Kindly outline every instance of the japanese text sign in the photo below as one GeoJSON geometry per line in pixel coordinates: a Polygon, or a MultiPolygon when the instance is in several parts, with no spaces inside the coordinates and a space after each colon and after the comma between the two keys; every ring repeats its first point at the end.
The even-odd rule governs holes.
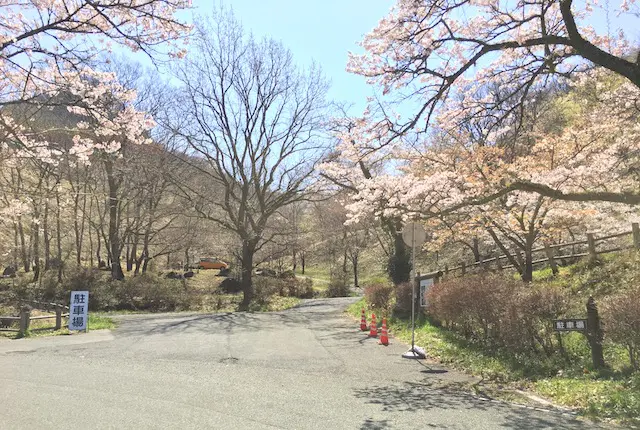
{"type": "Polygon", "coordinates": [[[587,326],[587,319],[563,319],[561,320],[554,320],[554,329],[557,331],[585,331],[587,326]]]}
{"type": "Polygon", "coordinates": [[[69,330],[87,330],[88,306],[88,301],[89,291],[72,291],[71,293],[69,311],[69,330]]]}

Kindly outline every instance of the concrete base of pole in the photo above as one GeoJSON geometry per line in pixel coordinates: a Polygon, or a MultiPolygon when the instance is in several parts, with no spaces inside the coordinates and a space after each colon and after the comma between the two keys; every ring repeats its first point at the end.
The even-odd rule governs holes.
{"type": "Polygon", "coordinates": [[[403,358],[412,359],[425,359],[426,357],[426,353],[424,349],[417,346],[414,346],[408,351],[403,354],[402,355],[403,358]]]}

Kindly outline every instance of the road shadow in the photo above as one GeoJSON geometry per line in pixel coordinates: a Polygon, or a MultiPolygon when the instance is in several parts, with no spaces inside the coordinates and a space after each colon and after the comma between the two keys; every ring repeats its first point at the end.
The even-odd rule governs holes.
{"type": "Polygon", "coordinates": [[[120,327],[116,330],[116,334],[126,336],[132,335],[139,336],[159,334],[205,333],[220,333],[229,334],[238,333],[246,330],[255,331],[279,330],[283,327],[308,327],[313,328],[317,326],[319,330],[338,327],[342,324],[342,304],[336,308],[336,302],[327,299],[305,301],[296,307],[285,311],[269,313],[231,312],[215,314],[175,315],[153,315],[141,317],[137,316],[121,319],[120,327]]]}
{"type": "Polygon", "coordinates": [[[408,382],[382,386],[372,386],[365,389],[357,389],[353,392],[356,398],[364,399],[367,403],[380,405],[384,412],[415,412],[429,408],[446,409],[465,409],[471,406],[482,409],[486,408],[486,402],[475,399],[471,394],[463,393],[460,385],[452,384],[445,386],[437,385],[430,381],[420,382],[408,382]]]}
{"type": "Polygon", "coordinates": [[[362,425],[360,428],[362,430],[379,430],[388,429],[392,428],[391,423],[387,420],[379,420],[367,419],[362,425]]]}
{"type": "MultiPolygon", "coordinates": [[[[492,414],[503,419],[500,426],[505,428],[538,430],[545,429],[584,429],[586,423],[571,416],[553,411],[549,412],[483,399],[465,391],[464,384],[448,382],[444,384],[440,382],[426,380],[422,382],[408,382],[385,385],[373,385],[365,389],[354,389],[354,396],[370,404],[379,405],[383,412],[394,413],[415,413],[433,410],[452,410],[459,411],[460,415],[471,412],[484,412],[492,414]]],[[[587,428],[599,428],[590,422],[587,428]]],[[[362,428],[374,428],[375,422],[371,422],[371,427],[364,427],[365,423],[362,428]]],[[[427,422],[421,422],[421,426],[428,426],[427,422]]]]}
{"type": "Polygon", "coordinates": [[[422,370],[420,370],[420,373],[429,374],[445,374],[450,372],[446,369],[442,367],[432,366],[434,365],[427,364],[420,360],[416,360],[416,361],[422,368],[422,370]]]}
{"type": "Polygon", "coordinates": [[[267,324],[254,314],[246,313],[224,313],[222,314],[214,314],[185,317],[167,317],[130,320],[125,320],[116,331],[117,334],[126,336],[131,335],[146,335],[167,334],[172,335],[186,333],[220,333],[231,334],[246,331],[253,331],[268,328],[269,324],[267,324]]]}

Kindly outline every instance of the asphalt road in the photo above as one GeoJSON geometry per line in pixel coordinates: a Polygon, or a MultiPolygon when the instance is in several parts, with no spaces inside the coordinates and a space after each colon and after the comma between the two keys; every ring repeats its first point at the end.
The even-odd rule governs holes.
{"type": "Polygon", "coordinates": [[[565,414],[541,411],[483,400],[459,389],[468,377],[432,365],[400,358],[407,346],[394,341],[387,347],[378,345],[376,340],[366,338],[342,312],[351,299],[308,300],[299,308],[272,314],[242,313],[206,315],[138,315],[123,317],[117,330],[67,336],[0,342],[0,429],[134,429],[157,428],[196,429],[401,429],[424,428],[447,429],[503,429],[594,428],[565,414]]]}

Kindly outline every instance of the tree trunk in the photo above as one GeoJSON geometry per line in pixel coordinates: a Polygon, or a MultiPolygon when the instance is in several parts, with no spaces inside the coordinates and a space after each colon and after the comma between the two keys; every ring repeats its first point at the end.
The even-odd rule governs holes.
{"type": "Polygon", "coordinates": [[[20,241],[20,250],[22,262],[25,273],[29,273],[31,269],[30,264],[30,259],[27,250],[23,225],[22,222],[21,217],[18,217],[18,229],[20,241]]]}
{"type": "MultiPolygon", "coordinates": [[[[80,196],[78,192],[74,197],[74,230],[76,253],[76,263],[77,267],[81,267],[81,259],[83,234],[84,220],[84,216],[82,219],[82,226],[79,221],[80,207],[80,202],[79,204],[80,196]]],[[[83,198],[86,204],[86,197],[83,198]]]]}
{"type": "Polygon", "coordinates": [[[123,280],[125,276],[121,266],[119,251],[120,251],[118,242],[111,242],[111,257],[112,255],[111,264],[111,276],[112,280],[123,280]]]}
{"type": "Polygon", "coordinates": [[[244,240],[242,248],[242,258],[241,262],[242,268],[242,275],[241,282],[243,293],[243,299],[240,305],[240,310],[248,310],[249,305],[253,299],[254,294],[254,290],[252,282],[253,260],[255,252],[255,246],[253,241],[244,240]]]}
{"type": "Polygon", "coordinates": [[[58,191],[56,191],[56,202],[57,206],[56,213],[56,229],[57,261],[58,265],[57,270],[58,268],[57,278],[59,283],[62,283],[63,273],[62,248],[61,225],[61,215],[60,200],[60,196],[58,191]]]}
{"type": "Polygon", "coordinates": [[[124,273],[122,269],[120,260],[121,254],[118,219],[119,211],[119,203],[118,194],[119,184],[113,173],[113,164],[111,160],[107,160],[105,163],[109,193],[109,243],[111,266],[111,278],[114,280],[124,280],[124,273]]]}
{"type": "Polygon", "coordinates": [[[305,273],[305,261],[306,263],[305,256],[305,251],[302,251],[301,256],[301,274],[304,275],[305,273]]]}
{"type": "Polygon", "coordinates": [[[521,276],[522,280],[525,282],[532,282],[533,278],[533,274],[532,255],[529,249],[528,251],[525,251],[525,258],[523,270],[521,276]]]}
{"type": "Polygon", "coordinates": [[[18,257],[19,241],[19,237],[18,228],[16,223],[14,223],[14,248],[12,254],[13,267],[17,270],[18,264],[18,257]]]}
{"type": "Polygon", "coordinates": [[[342,271],[344,275],[344,279],[347,279],[346,273],[348,272],[347,267],[348,256],[347,251],[347,230],[343,228],[342,248],[343,246],[343,260],[342,271]]]}
{"type": "Polygon", "coordinates": [[[294,247],[292,251],[292,269],[295,275],[296,272],[297,266],[297,253],[295,247],[294,247]]]}
{"type": "Polygon", "coordinates": [[[138,274],[140,270],[140,266],[142,263],[142,273],[146,273],[148,265],[149,257],[149,248],[150,234],[149,230],[147,230],[143,239],[143,249],[140,258],[136,260],[136,269],[135,267],[134,275],[138,274]]]}
{"type": "Polygon", "coordinates": [[[524,282],[532,282],[533,278],[533,251],[532,253],[535,238],[532,233],[528,234],[525,240],[524,259],[522,270],[521,277],[524,282]]]}
{"type": "Polygon", "coordinates": [[[394,236],[394,253],[389,257],[388,272],[395,285],[398,285],[409,281],[411,272],[411,254],[404,242],[401,234],[396,233],[394,236]]]}
{"type": "MultiPolygon", "coordinates": [[[[40,240],[39,227],[39,222],[33,222],[32,225],[33,254],[33,259],[34,263],[33,270],[33,282],[35,282],[39,279],[40,271],[40,248],[39,244],[40,240]]],[[[34,218],[38,220],[38,212],[34,210],[34,218]]]]}
{"type": "Polygon", "coordinates": [[[138,239],[136,234],[136,237],[132,245],[128,244],[127,245],[127,265],[126,263],[127,268],[127,272],[129,272],[133,270],[133,266],[137,258],[137,251],[138,239]]]}
{"type": "Polygon", "coordinates": [[[150,260],[151,260],[146,254],[142,264],[142,273],[146,273],[148,269],[148,265],[150,260]]]}
{"type": "Polygon", "coordinates": [[[51,237],[49,233],[48,218],[49,220],[49,207],[48,200],[45,200],[44,214],[43,219],[43,233],[44,255],[44,271],[49,271],[51,264],[51,250],[50,245],[51,237]]]}
{"type": "Polygon", "coordinates": [[[101,257],[101,244],[102,246],[100,231],[96,228],[97,243],[96,246],[96,257],[98,268],[101,268],[105,266],[104,262],[101,257]]]}
{"type": "Polygon", "coordinates": [[[358,272],[358,265],[359,255],[356,253],[352,255],[352,263],[354,279],[354,287],[357,288],[359,287],[358,272]]]}
{"type": "Polygon", "coordinates": [[[480,256],[479,245],[479,241],[477,238],[473,238],[472,253],[473,251],[474,258],[474,262],[480,262],[480,256]]]}
{"type": "MultiPolygon", "coordinates": [[[[94,266],[94,255],[93,236],[91,232],[91,224],[89,224],[88,236],[89,242],[89,251],[90,267],[93,268],[94,266]]],[[[89,209],[89,223],[91,223],[93,210],[93,200],[90,200],[89,209]]],[[[83,214],[84,216],[84,211],[83,214]]]]}
{"type": "Polygon", "coordinates": [[[135,276],[137,276],[140,272],[141,266],[142,268],[143,255],[140,256],[140,257],[135,260],[134,275],[135,276]]]}

